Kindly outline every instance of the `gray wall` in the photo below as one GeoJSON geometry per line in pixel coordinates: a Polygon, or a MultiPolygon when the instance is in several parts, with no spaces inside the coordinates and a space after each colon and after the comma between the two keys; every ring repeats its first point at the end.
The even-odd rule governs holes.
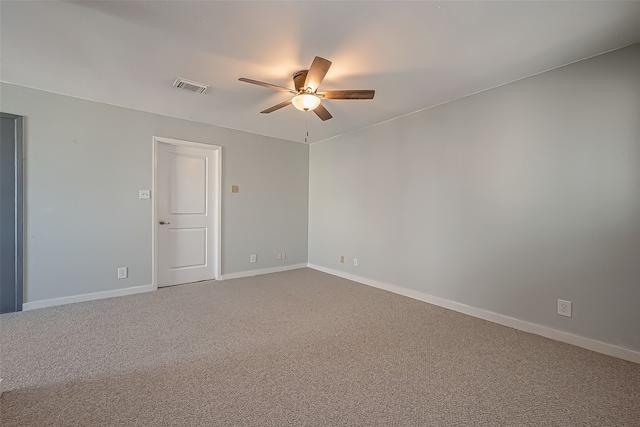
{"type": "Polygon", "coordinates": [[[151,284],[152,201],[138,199],[138,190],[152,188],[152,136],[162,136],[223,146],[222,249],[222,274],[307,262],[308,179],[308,147],[302,144],[78,99],[3,83],[0,87],[0,111],[25,116],[25,303],[42,300],[151,284]],[[118,266],[129,266],[129,279],[117,280],[118,266]],[[253,253],[258,254],[258,263],[250,265],[248,256],[253,253]],[[277,252],[287,252],[287,260],[276,261],[277,252]],[[240,185],[240,193],[231,194],[231,184],[240,185]]]}
{"type": "Polygon", "coordinates": [[[310,194],[309,263],[419,291],[497,313],[640,351],[640,83],[640,44],[629,47],[333,139],[314,144],[310,151],[310,194]],[[556,316],[557,298],[573,300],[573,318],[556,316]],[[338,263],[341,255],[348,257],[345,264],[338,263]],[[353,267],[352,259],[359,258],[359,267],[353,267]]]}

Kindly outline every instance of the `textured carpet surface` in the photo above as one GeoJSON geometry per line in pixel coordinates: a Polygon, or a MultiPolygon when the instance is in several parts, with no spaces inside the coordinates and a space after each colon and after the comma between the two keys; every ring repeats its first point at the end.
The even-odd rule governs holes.
{"type": "Polygon", "coordinates": [[[640,426],[640,365],[532,335],[308,269],[303,269],[257,277],[179,286],[148,293],[0,316],[1,374],[5,381],[5,392],[0,399],[1,427],[26,426],[549,426],[640,426]]]}

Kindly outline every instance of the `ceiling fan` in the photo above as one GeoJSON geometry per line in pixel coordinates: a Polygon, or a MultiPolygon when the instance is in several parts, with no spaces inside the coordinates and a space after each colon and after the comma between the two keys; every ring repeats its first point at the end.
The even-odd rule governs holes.
{"type": "Polygon", "coordinates": [[[243,77],[238,79],[241,81],[277,90],[291,93],[295,96],[288,100],[261,111],[261,113],[267,114],[292,104],[296,108],[302,111],[307,111],[312,110],[321,120],[325,121],[333,117],[329,112],[321,103],[321,99],[373,99],[375,92],[374,90],[342,90],[318,92],[318,88],[328,71],[332,63],[329,60],[316,56],[308,70],[300,70],[293,73],[294,89],[284,87],[243,77]]]}

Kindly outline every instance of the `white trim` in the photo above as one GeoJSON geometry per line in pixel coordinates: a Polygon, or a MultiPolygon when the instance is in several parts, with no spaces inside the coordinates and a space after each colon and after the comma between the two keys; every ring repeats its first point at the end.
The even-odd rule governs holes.
{"type": "Polygon", "coordinates": [[[152,284],[145,285],[119,289],[79,295],[29,302],[23,304],[23,309],[24,311],[61,305],[95,300],[123,296],[152,291],[158,289],[152,284]]]}
{"type": "Polygon", "coordinates": [[[298,269],[305,268],[309,265],[306,263],[301,263],[299,264],[295,264],[268,268],[252,270],[234,273],[226,274],[222,275],[222,280],[226,280],[246,277],[250,277],[260,275],[280,272],[298,269]]]}
{"type": "Polygon", "coordinates": [[[313,269],[387,291],[425,302],[495,323],[580,347],[590,350],[640,364],[640,352],[551,328],[489,311],[435,296],[419,291],[358,276],[308,263],[309,268],[313,269]]]}
{"type": "Polygon", "coordinates": [[[152,139],[152,169],[151,192],[151,233],[152,241],[151,252],[152,272],[151,270],[152,284],[156,290],[158,289],[157,282],[157,277],[156,270],[157,266],[156,241],[156,186],[157,152],[157,148],[158,144],[154,136],[152,139]]]}
{"type": "Polygon", "coordinates": [[[3,392],[3,379],[0,378],[0,397],[2,396],[3,392]]]}
{"type": "Polygon", "coordinates": [[[151,196],[153,201],[152,206],[152,219],[151,223],[152,231],[152,282],[156,289],[158,288],[156,271],[157,265],[156,236],[156,209],[157,209],[155,193],[157,189],[156,181],[157,175],[157,148],[159,143],[163,143],[176,146],[184,146],[210,150],[214,152],[217,160],[217,173],[215,178],[216,184],[216,197],[214,201],[214,210],[215,214],[214,223],[214,241],[216,256],[214,263],[214,280],[222,280],[221,270],[222,268],[222,211],[221,207],[222,201],[222,146],[212,144],[155,136],[152,137],[152,191],[151,196]]]}

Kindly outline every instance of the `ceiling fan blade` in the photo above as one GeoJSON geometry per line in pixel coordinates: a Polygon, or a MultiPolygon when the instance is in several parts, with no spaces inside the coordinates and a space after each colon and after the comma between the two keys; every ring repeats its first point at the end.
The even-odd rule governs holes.
{"type": "Polygon", "coordinates": [[[332,118],[332,116],[326,108],[321,104],[320,104],[312,111],[323,121],[325,121],[332,118]]]}
{"type": "Polygon", "coordinates": [[[264,82],[246,78],[240,78],[237,80],[244,82],[273,89],[275,90],[288,92],[296,94],[297,92],[289,88],[284,87],[264,82]]]}
{"type": "Polygon", "coordinates": [[[317,94],[324,97],[324,99],[373,99],[375,94],[375,90],[338,90],[334,91],[330,91],[319,93],[317,94]]]}
{"type": "Polygon", "coordinates": [[[332,63],[329,60],[316,56],[313,61],[309,70],[307,74],[304,86],[304,89],[311,88],[312,91],[317,91],[320,84],[324,78],[330,67],[332,63]]]}
{"type": "Polygon", "coordinates": [[[287,106],[291,104],[293,102],[290,100],[288,100],[283,102],[269,108],[262,111],[260,112],[266,114],[267,114],[287,106]]]}

